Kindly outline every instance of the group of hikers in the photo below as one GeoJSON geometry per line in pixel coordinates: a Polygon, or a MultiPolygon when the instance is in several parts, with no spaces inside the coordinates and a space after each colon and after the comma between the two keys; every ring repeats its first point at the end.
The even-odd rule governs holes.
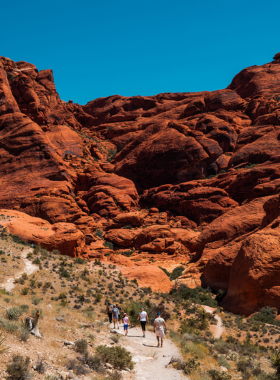
{"type": "MultiPolygon", "coordinates": [[[[163,341],[167,328],[165,320],[162,318],[160,312],[158,312],[157,317],[154,321],[153,326],[153,330],[156,335],[157,340],[158,344],[158,347],[163,347],[163,341]]],[[[119,323],[121,318],[122,310],[118,303],[114,304],[108,303],[106,310],[109,318],[109,322],[114,324],[114,329],[119,328],[119,323]]],[[[147,313],[142,306],[140,310],[137,320],[140,321],[144,339],[146,332],[146,325],[149,324],[149,318],[147,313]]],[[[130,324],[131,325],[128,314],[124,312],[122,318],[123,326],[126,337],[128,334],[128,328],[130,324]]]]}

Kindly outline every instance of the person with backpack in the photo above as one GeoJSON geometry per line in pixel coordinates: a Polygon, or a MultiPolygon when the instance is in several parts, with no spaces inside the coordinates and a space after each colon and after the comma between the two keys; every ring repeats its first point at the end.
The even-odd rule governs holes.
{"type": "Polygon", "coordinates": [[[142,329],[144,339],[145,337],[146,323],[149,323],[149,320],[148,315],[146,311],[145,312],[143,307],[142,307],[137,319],[138,320],[140,320],[141,327],[142,329]]]}
{"type": "Polygon", "coordinates": [[[112,323],[112,315],[113,305],[109,302],[107,305],[107,306],[106,310],[109,318],[109,323],[112,323]]]}
{"type": "Polygon", "coordinates": [[[154,333],[156,333],[156,335],[158,343],[158,347],[160,347],[160,338],[161,340],[161,347],[163,347],[163,340],[165,336],[165,332],[167,328],[165,321],[162,317],[161,319],[161,314],[159,311],[157,314],[157,318],[155,319],[153,327],[154,327],[154,333]]]}
{"type": "Polygon", "coordinates": [[[113,323],[114,325],[114,330],[116,327],[116,323],[118,328],[119,330],[119,324],[118,320],[119,314],[120,313],[118,308],[117,308],[115,304],[113,305],[112,314],[113,323]]]}
{"type": "Polygon", "coordinates": [[[118,318],[120,322],[120,318],[122,310],[121,306],[117,303],[116,304],[116,309],[117,307],[119,311],[119,315],[118,318]]]}

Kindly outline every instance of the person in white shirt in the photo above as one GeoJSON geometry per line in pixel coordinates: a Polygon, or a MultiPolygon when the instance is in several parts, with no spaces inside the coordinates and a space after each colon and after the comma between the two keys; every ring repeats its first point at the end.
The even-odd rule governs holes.
{"type": "Polygon", "coordinates": [[[157,340],[158,342],[158,347],[160,347],[160,337],[161,339],[161,347],[163,347],[163,340],[165,336],[165,332],[167,328],[165,321],[161,316],[160,312],[157,313],[157,318],[155,319],[153,327],[154,327],[154,333],[156,333],[157,340]]]}
{"type": "Polygon", "coordinates": [[[149,323],[148,315],[146,311],[145,312],[143,307],[142,307],[138,317],[137,320],[140,320],[141,328],[142,326],[143,337],[145,338],[146,323],[149,323]]]}

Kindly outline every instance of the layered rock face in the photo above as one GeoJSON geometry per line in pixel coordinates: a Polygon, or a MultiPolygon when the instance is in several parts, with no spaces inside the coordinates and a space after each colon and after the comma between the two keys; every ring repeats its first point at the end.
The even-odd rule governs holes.
{"type": "Polygon", "coordinates": [[[158,265],[171,270],[178,265],[184,265],[186,269],[179,281],[193,287],[198,285],[209,286],[216,291],[222,289],[228,291],[222,305],[232,311],[248,315],[267,305],[274,306],[280,311],[280,286],[277,279],[279,242],[278,238],[280,177],[280,54],[276,54],[272,63],[246,68],[235,76],[227,89],[210,92],[166,94],[144,97],[124,97],[117,95],[96,99],[83,106],[62,101],[56,91],[52,70],[39,71],[32,63],[14,61],[0,56],[0,205],[4,216],[0,224],[23,238],[73,256],[81,255],[90,259],[99,258],[127,267],[126,274],[157,290],[169,291],[171,284],[158,265]],[[19,227],[19,220],[25,227],[19,227]]]}

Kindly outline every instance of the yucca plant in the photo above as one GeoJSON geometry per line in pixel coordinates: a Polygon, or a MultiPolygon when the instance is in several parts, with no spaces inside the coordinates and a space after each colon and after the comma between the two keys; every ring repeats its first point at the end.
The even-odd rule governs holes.
{"type": "Polygon", "coordinates": [[[3,345],[7,337],[8,336],[4,336],[3,332],[0,332],[0,353],[1,353],[7,350],[7,349],[8,348],[3,345]]]}
{"type": "Polygon", "coordinates": [[[277,378],[280,378],[280,352],[278,351],[274,351],[273,355],[271,359],[272,366],[273,365],[276,369],[276,374],[277,378]]]}

